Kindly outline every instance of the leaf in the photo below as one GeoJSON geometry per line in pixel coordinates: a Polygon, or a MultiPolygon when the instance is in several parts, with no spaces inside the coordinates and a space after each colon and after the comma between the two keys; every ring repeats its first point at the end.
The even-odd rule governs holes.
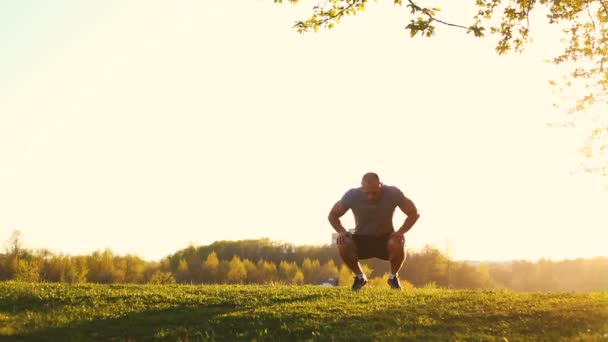
{"type": "Polygon", "coordinates": [[[474,25],[468,28],[467,33],[469,33],[473,32],[474,36],[477,37],[483,37],[484,35],[483,30],[484,32],[485,28],[474,25]]]}

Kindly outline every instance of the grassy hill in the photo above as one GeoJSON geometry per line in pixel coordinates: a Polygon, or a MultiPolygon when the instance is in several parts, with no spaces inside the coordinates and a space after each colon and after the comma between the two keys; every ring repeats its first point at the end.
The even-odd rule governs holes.
{"type": "Polygon", "coordinates": [[[0,284],[0,340],[47,340],[51,341],[80,340],[163,340],[202,341],[269,340],[277,341],[308,340],[348,340],[367,341],[390,340],[430,340],[502,341],[559,340],[608,341],[608,293],[516,293],[504,291],[472,291],[429,289],[417,289],[400,292],[370,287],[355,293],[346,288],[302,286],[244,286],[136,285],[97,285],[33,284],[8,282],[0,284]]]}

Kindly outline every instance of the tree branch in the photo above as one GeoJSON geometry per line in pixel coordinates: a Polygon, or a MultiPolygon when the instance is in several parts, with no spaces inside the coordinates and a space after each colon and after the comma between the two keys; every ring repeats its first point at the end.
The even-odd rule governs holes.
{"type": "MultiPolygon", "coordinates": [[[[327,15],[326,14],[324,19],[317,21],[318,25],[323,25],[332,20],[340,17],[344,15],[344,13],[355,5],[355,2],[350,2],[348,6],[339,11],[334,15],[333,16],[327,15]]],[[[294,26],[294,28],[297,28],[302,26],[306,27],[306,25],[304,22],[300,21],[301,22],[297,22],[294,26]]],[[[327,0],[326,3],[327,5],[327,0]]]]}
{"type": "Polygon", "coordinates": [[[608,10],[606,5],[604,1],[602,0],[598,0],[602,6],[606,14],[607,16],[608,14],[608,10]]]}
{"type": "MultiPolygon", "coordinates": [[[[465,29],[469,29],[466,27],[461,25],[449,23],[442,20],[436,18],[432,15],[428,13],[424,12],[423,13],[432,21],[436,21],[440,23],[448,26],[457,27],[465,29]]],[[[408,1],[414,10],[418,11],[422,11],[422,8],[415,3],[411,0],[408,0],[408,1]]]]}
{"type": "Polygon", "coordinates": [[[430,15],[429,14],[429,18],[433,20],[431,21],[436,21],[442,24],[449,26],[461,28],[465,29],[469,29],[466,27],[461,25],[448,23],[438,19],[430,15]]]}
{"type": "Polygon", "coordinates": [[[592,15],[590,11],[589,4],[590,6],[589,0],[587,0],[586,3],[587,4],[586,7],[587,13],[593,26],[594,32],[595,32],[596,27],[595,22],[592,15]]]}
{"type": "Polygon", "coordinates": [[[415,10],[419,11],[423,8],[420,7],[411,0],[408,0],[408,1],[412,6],[415,10]]]}
{"type": "Polygon", "coordinates": [[[528,0],[528,6],[526,12],[526,18],[527,24],[526,28],[528,31],[530,23],[529,20],[529,15],[532,5],[532,0],[528,0]]]}

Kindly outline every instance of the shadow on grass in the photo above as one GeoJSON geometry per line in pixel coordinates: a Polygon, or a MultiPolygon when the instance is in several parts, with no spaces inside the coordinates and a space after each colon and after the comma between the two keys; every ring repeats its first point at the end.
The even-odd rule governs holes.
{"type": "MultiPolygon", "coordinates": [[[[255,312],[261,307],[238,307],[232,302],[201,305],[190,304],[161,309],[151,309],[139,312],[133,312],[117,318],[86,320],[75,321],[66,326],[30,328],[27,332],[8,336],[0,336],[0,341],[121,341],[164,340],[173,341],[182,340],[197,341],[220,340],[245,340],[270,338],[276,331],[284,329],[288,336],[295,337],[300,332],[299,325],[292,331],[287,327],[294,326],[289,323],[301,315],[302,319],[306,314],[274,312],[268,309],[262,313],[255,312]]],[[[313,294],[303,296],[270,298],[264,301],[267,307],[300,302],[305,303],[313,301],[322,295],[313,294]]],[[[49,307],[37,307],[39,313],[50,313],[49,307]]],[[[16,307],[10,307],[12,312],[16,307]]],[[[52,310],[62,310],[56,307],[52,310]]]]}
{"type": "Polygon", "coordinates": [[[519,312],[507,311],[503,314],[497,314],[496,310],[486,314],[476,308],[458,306],[461,310],[446,310],[446,304],[422,302],[411,302],[412,298],[404,301],[404,305],[398,307],[369,309],[365,306],[356,310],[346,310],[317,301],[323,294],[289,297],[265,297],[254,306],[239,307],[232,302],[197,305],[193,304],[135,312],[117,318],[75,321],[67,326],[32,329],[18,336],[0,337],[0,341],[139,341],[143,340],[194,341],[206,341],[273,340],[277,341],[308,340],[322,341],[341,340],[371,341],[386,340],[427,341],[462,340],[501,340],[503,336],[510,340],[556,340],[580,337],[588,331],[601,339],[607,328],[608,312],[600,309],[584,312],[575,310],[535,311],[519,312]]]}
{"type": "Polygon", "coordinates": [[[19,297],[14,297],[4,298],[0,299],[0,312],[13,313],[28,310],[33,310],[40,307],[44,305],[47,301],[33,294],[29,293],[25,293],[18,296],[19,297]]]}

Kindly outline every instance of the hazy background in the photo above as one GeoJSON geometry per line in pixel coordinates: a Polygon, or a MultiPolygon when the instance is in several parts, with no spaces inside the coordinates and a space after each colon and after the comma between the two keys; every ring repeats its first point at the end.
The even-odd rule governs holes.
{"type": "MultiPolygon", "coordinates": [[[[151,261],[191,244],[207,244],[216,240],[267,237],[297,244],[329,244],[332,230],[326,219],[329,209],[348,188],[357,186],[363,173],[375,170],[386,184],[399,186],[417,205],[423,217],[406,236],[408,247],[449,246],[456,259],[557,259],[606,255],[608,192],[597,177],[572,172],[583,157],[577,152],[587,131],[584,125],[577,129],[546,128],[564,116],[550,105],[556,99],[547,81],[560,75],[559,70],[543,61],[558,51],[558,32],[549,31],[540,20],[531,23],[535,40],[524,55],[497,56],[493,51],[494,39],[476,39],[455,28],[438,27],[434,39],[410,39],[404,28],[408,19],[407,8],[395,9],[390,1],[370,5],[363,15],[347,19],[334,30],[299,36],[292,27],[294,21],[309,16],[313,1],[294,5],[273,5],[271,1],[183,1],[176,5],[160,1],[48,2],[18,0],[0,2],[0,239],[7,239],[14,229],[22,230],[25,246],[75,254],[108,247],[118,253],[134,253],[151,261]]],[[[439,2],[444,20],[464,22],[474,14],[473,9],[439,2]]],[[[348,228],[354,225],[350,212],[343,221],[348,228]]],[[[394,223],[400,225],[405,216],[397,214],[394,223]]]]}

